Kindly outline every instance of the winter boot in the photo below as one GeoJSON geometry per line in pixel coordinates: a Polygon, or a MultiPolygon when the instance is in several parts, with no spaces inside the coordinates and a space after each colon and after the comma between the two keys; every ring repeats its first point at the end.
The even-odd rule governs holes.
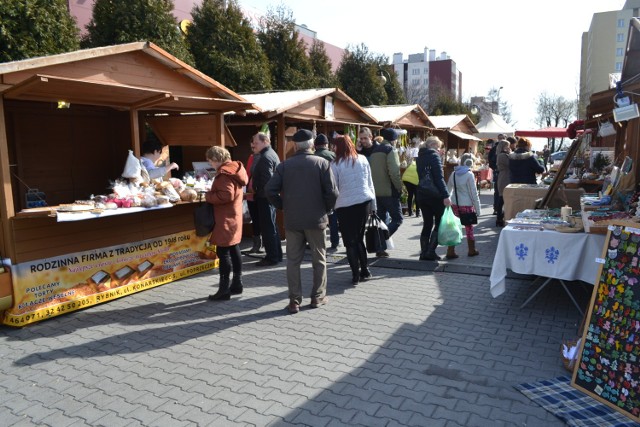
{"type": "Polygon", "coordinates": [[[352,284],[356,285],[359,283],[360,277],[358,248],[353,246],[346,247],[347,258],[352,274],[352,284]]]}
{"type": "Polygon", "coordinates": [[[214,294],[208,296],[209,300],[216,301],[230,300],[231,296],[229,286],[230,288],[230,280],[228,274],[220,274],[220,281],[218,291],[214,294]]]}
{"type": "Polygon", "coordinates": [[[467,240],[468,244],[468,256],[470,257],[479,255],[479,252],[476,250],[475,245],[475,240],[471,240],[469,239],[467,240]]]}
{"type": "Polygon", "coordinates": [[[252,248],[246,253],[262,253],[261,247],[262,245],[261,236],[257,235],[259,236],[253,236],[253,244],[252,248]]]}
{"type": "Polygon", "coordinates": [[[458,256],[455,252],[455,246],[448,246],[447,249],[446,259],[454,259],[458,258],[458,256]]]}
{"type": "MultiPolygon", "coordinates": [[[[438,227],[434,227],[428,242],[426,246],[426,253],[424,248],[422,254],[421,252],[420,260],[424,260],[437,261],[441,260],[441,257],[437,255],[436,250],[438,246],[438,227]]],[[[421,237],[421,248],[423,244],[423,239],[421,237]]]]}
{"type": "Polygon", "coordinates": [[[360,268],[360,276],[359,274],[360,281],[366,281],[373,276],[368,268],[368,262],[366,249],[363,242],[358,245],[358,252],[360,268]]]}
{"type": "Polygon", "coordinates": [[[230,288],[230,295],[239,295],[243,293],[243,289],[242,276],[243,275],[234,273],[230,288]]]}

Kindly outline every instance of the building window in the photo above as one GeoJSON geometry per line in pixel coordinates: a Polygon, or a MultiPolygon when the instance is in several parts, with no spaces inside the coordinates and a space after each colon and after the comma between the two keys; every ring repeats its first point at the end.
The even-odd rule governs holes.
{"type": "Polygon", "coordinates": [[[414,75],[418,75],[420,74],[420,70],[416,68],[415,67],[412,71],[413,76],[414,75]]]}
{"type": "Polygon", "coordinates": [[[616,56],[623,56],[624,52],[623,48],[616,48],[616,56]]]}
{"type": "Polygon", "coordinates": [[[622,62],[616,62],[615,68],[616,72],[618,72],[622,71],[622,62]]]}
{"type": "Polygon", "coordinates": [[[424,74],[428,74],[428,68],[424,68],[423,73],[424,74]]]}
{"type": "Polygon", "coordinates": [[[618,19],[617,22],[617,27],[620,28],[624,28],[625,24],[625,20],[623,19],[618,19]]]}
{"type": "Polygon", "coordinates": [[[617,42],[624,42],[624,34],[622,33],[618,33],[616,38],[617,42]]]}
{"type": "Polygon", "coordinates": [[[424,79],[423,82],[423,84],[428,86],[428,79],[424,79]]]}
{"type": "Polygon", "coordinates": [[[420,84],[420,80],[418,79],[413,79],[412,82],[412,84],[417,86],[418,85],[420,84]]]}

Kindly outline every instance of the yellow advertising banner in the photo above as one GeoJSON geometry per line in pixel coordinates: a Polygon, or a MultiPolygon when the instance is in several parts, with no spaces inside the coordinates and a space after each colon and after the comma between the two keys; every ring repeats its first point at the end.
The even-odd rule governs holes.
{"type": "Polygon", "coordinates": [[[18,264],[11,267],[13,283],[14,305],[6,311],[2,322],[6,325],[18,327],[111,300],[158,286],[217,267],[218,263],[214,247],[208,245],[208,237],[197,237],[194,231],[186,231],[157,238],[60,256],[18,264]]]}

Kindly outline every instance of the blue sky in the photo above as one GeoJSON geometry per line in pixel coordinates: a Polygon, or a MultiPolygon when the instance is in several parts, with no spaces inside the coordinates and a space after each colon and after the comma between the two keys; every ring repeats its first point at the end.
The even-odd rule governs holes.
{"type": "MultiPolygon", "coordinates": [[[[456,63],[463,76],[462,100],[475,96],[485,96],[491,88],[503,86],[500,96],[512,106],[512,118],[517,129],[535,128],[536,100],[541,92],[576,100],[578,91],[582,32],[588,31],[593,13],[621,9],[625,0],[537,0],[531,1],[495,0],[479,1],[469,0],[384,2],[380,1],[360,2],[341,0],[324,0],[320,3],[306,0],[290,0],[281,2],[292,10],[296,22],[316,31],[320,39],[340,47],[365,43],[371,52],[380,53],[392,58],[394,52],[403,52],[405,59],[408,54],[422,52],[426,46],[438,53],[445,51],[456,63]]],[[[239,0],[240,5],[265,11],[282,3],[274,0],[239,0]]]]}

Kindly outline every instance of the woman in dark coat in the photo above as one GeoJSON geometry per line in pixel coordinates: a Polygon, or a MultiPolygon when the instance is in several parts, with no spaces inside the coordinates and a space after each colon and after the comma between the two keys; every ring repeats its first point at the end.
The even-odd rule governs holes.
{"type": "Polygon", "coordinates": [[[438,230],[440,221],[446,207],[451,205],[447,188],[444,180],[442,160],[439,150],[443,147],[443,142],[437,137],[433,136],[426,139],[425,143],[421,143],[416,162],[418,175],[421,180],[427,173],[431,174],[431,178],[440,193],[438,196],[429,196],[421,192],[420,185],[418,185],[417,196],[417,201],[423,216],[423,227],[421,232],[420,243],[421,249],[420,260],[429,260],[433,261],[442,259],[436,253],[436,249],[438,245],[438,230]]]}
{"type": "Polygon", "coordinates": [[[510,182],[512,184],[520,183],[521,184],[537,184],[537,179],[536,174],[541,174],[545,172],[544,168],[538,161],[535,154],[531,150],[531,142],[525,138],[519,138],[516,144],[516,150],[509,154],[509,160],[510,182]]]}
{"type": "Polygon", "coordinates": [[[217,171],[210,191],[206,193],[206,201],[214,205],[215,226],[209,241],[216,246],[216,253],[219,259],[219,267],[220,281],[217,293],[209,296],[209,300],[229,300],[232,294],[241,294],[243,290],[241,278],[242,272],[242,262],[239,244],[242,238],[243,217],[242,212],[243,188],[248,182],[248,174],[240,161],[231,161],[230,153],[224,147],[214,146],[207,150],[206,157],[212,167],[217,171]],[[230,273],[233,268],[233,281],[230,285],[230,273]]]}

